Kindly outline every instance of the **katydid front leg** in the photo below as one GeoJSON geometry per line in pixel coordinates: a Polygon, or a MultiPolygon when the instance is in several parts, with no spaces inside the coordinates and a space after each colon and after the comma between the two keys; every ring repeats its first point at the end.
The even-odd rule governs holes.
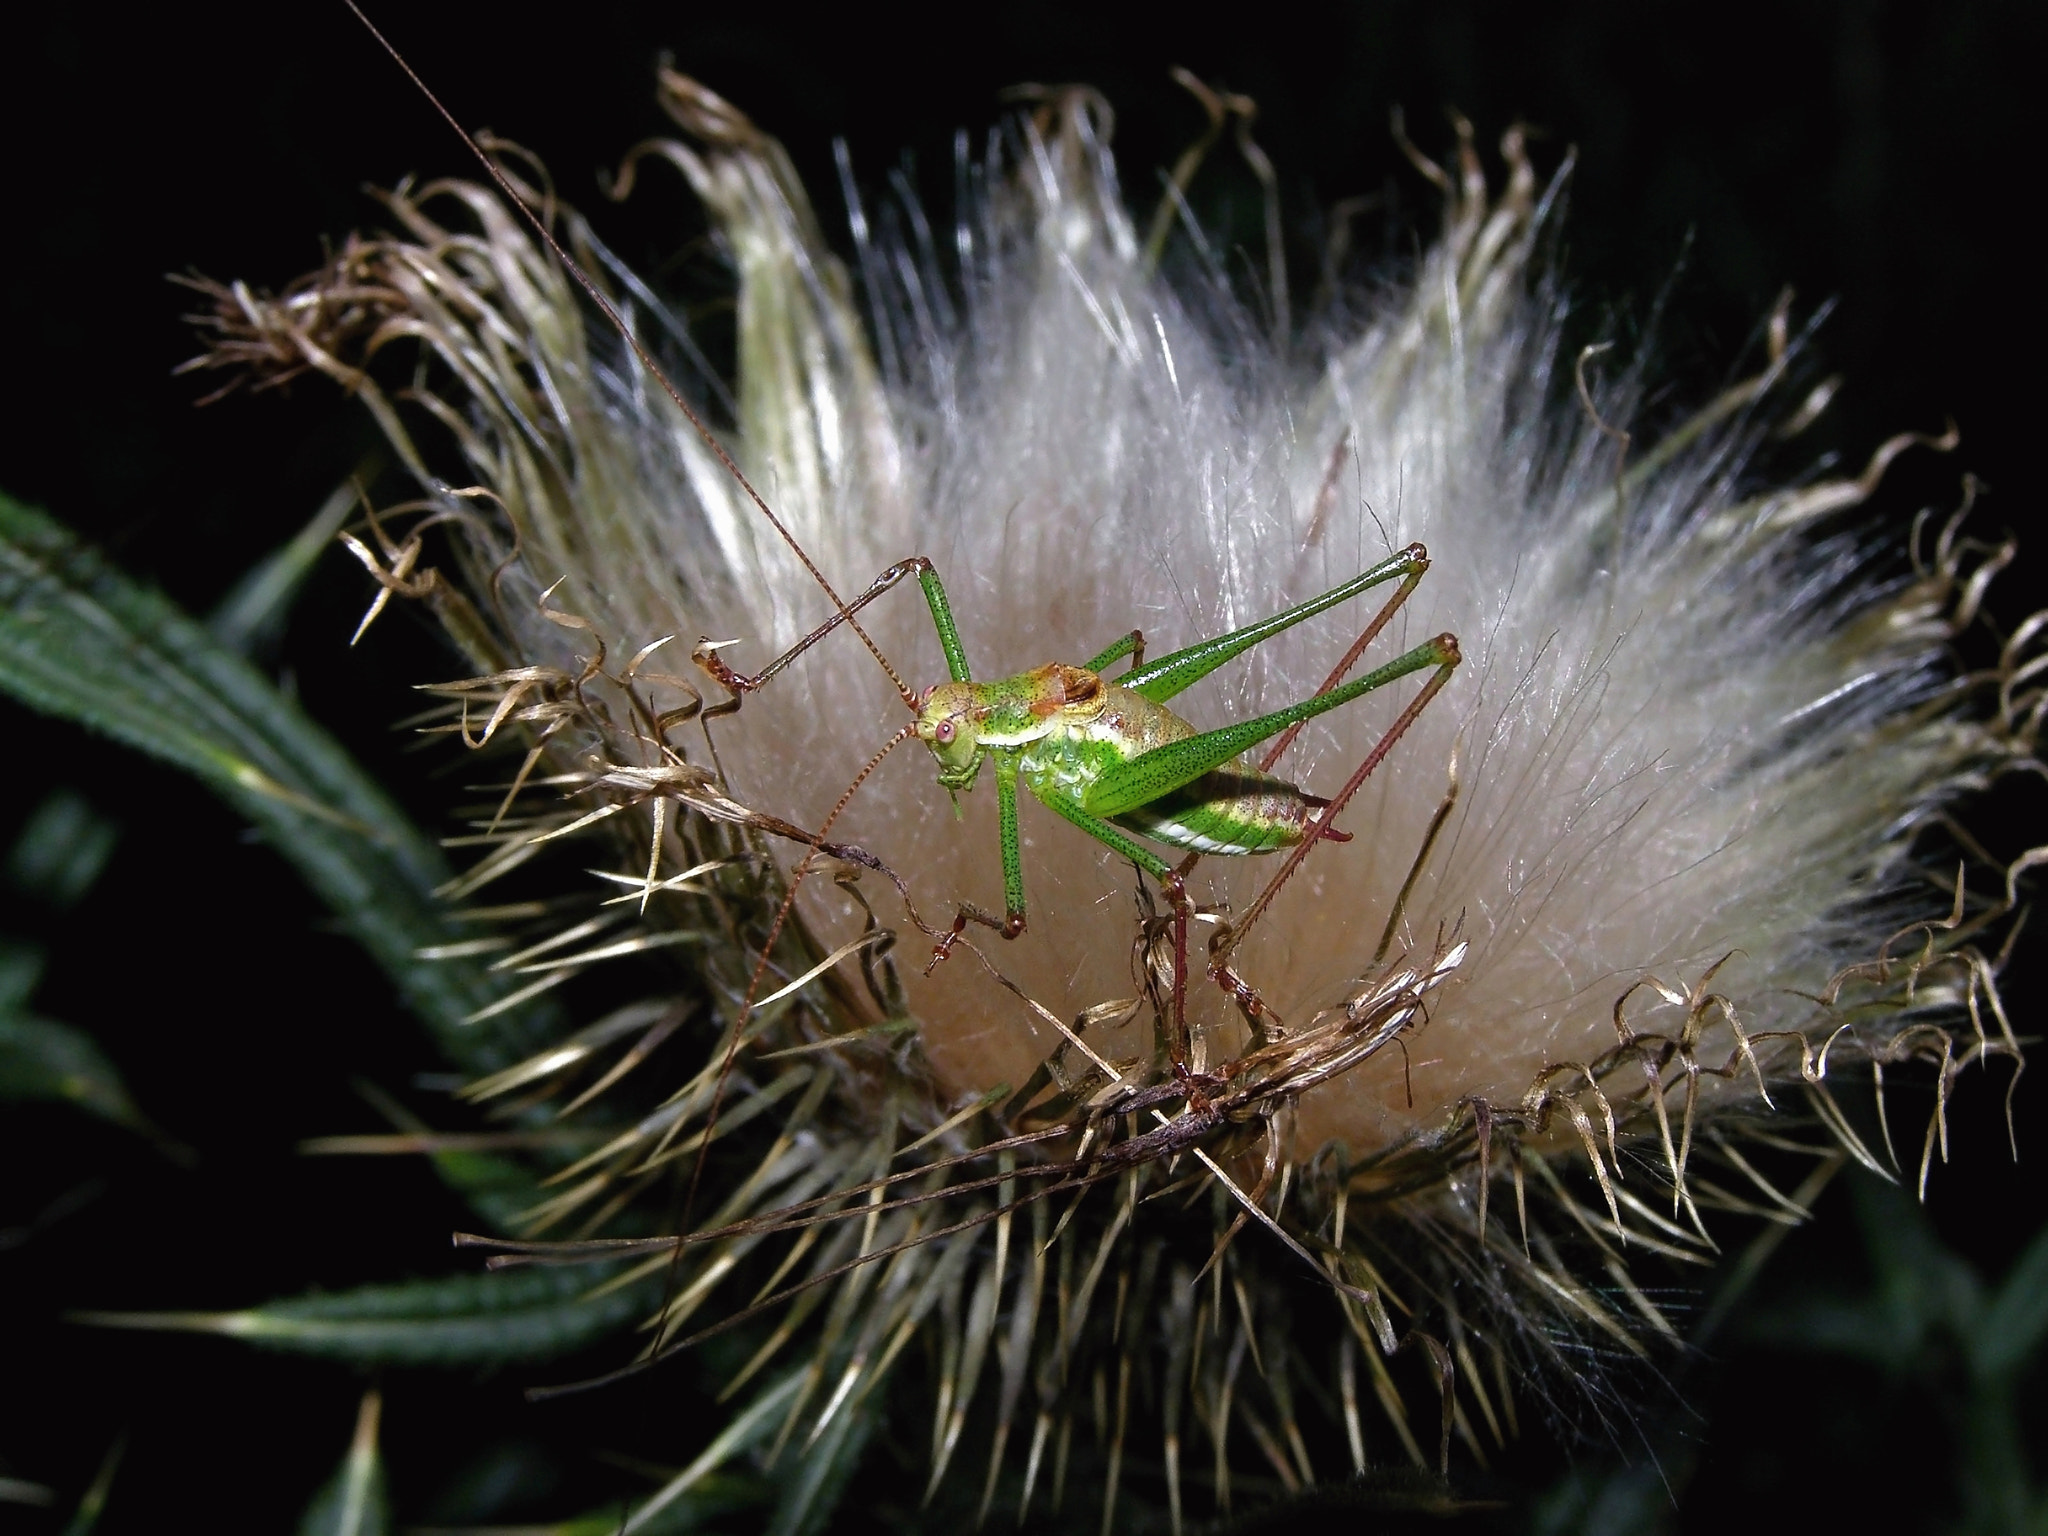
{"type": "MultiPolygon", "coordinates": [[[[972,687],[971,672],[943,584],[929,558],[917,555],[888,567],[858,596],[753,675],[740,674],[720,659],[711,641],[701,640],[692,659],[730,694],[728,702],[703,711],[704,720],[739,711],[745,693],[756,691],[843,624],[858,626],[855,615],[913,574],[919,579],[953,683],[972,687]]],[[[991,927],[1008,940],[1022,935],[1026,924],[1016,803],[1016,753],[997,753],[999,816],[1007,911],[1001,920],[970,903],[958,903],[951,930],[939,940],[925,974],[945,958],[971,921],[991,927]]],[[[1102,655],[1100,666],[1125,654],[1143,660],[1143,633],[1134,629],[1102,655]]],[[[918,714],[931,692],[914,693],[884,659],[883,664],[907,706],[918,714]]],[[[978,760],[947,786],[953,791],[970,786],[978,760]]]]}
{"type": "MultiPolygon", "coordinates": [[[[946,594],[929,558],[917,555],[888,567],[866,590],[752,676],[736,672],[717,655],[716,643],[701,638],[692,660],[730,694],[729,702],[704,710],[705,719],[738,711],[744,694],[755,691],[843,624],[853,623],[856,614],[914,573],[918,578],[931,611],[953,680],[968,681],[970,674],[946,594]]],[[[885,660],[884,667],[910,710],[918,709],[918,697],[885,660]]]]}

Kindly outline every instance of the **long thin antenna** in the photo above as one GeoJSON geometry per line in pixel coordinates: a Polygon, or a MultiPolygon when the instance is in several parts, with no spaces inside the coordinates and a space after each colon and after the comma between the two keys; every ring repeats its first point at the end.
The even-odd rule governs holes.
{"type": "MultiPolygon", "coordinates": [[[[354,0],[343,2],[471,151],[491,179],[621,336],[631,351],[679,408],[705,444],[792,551],[836,609],[840,620],[853,630],[914,711],[916,698],[811,558],[580,264],[568,253],[503,172],[354,0]]],[[[762,946],[721,1063],[707,1117],[707,1126],[716,1126],[731,1073],[775,944],[794,906],[798,890],[822,848],[827,832],[861,785],[889,752],[916,732],[914,722],[899,730],[867,763],[824,820],[794,872],[762,946]]],[[[680,1226],[686,1230],[712,1143],[708,1133],[699,1147],[683,1198],[680,1226]]],[[[653,1359],[660,1359],[671,1296],[664,1295],[653,1359]]],[[[684,1245],[678,1243],[668,1276],[671,1293],[684,1245]]]]}
{"type": "Polygon", "coordinates": [[[572,277],[613,325],[630,349],[687,418],[697,434],[784,541],[907,700],[914,696],[874,641],[859,624],[814,561],[741,470],[720,440],[716,437],[580,264],[573,259],[504,173],[354,0],[344,0],[345,4],[480,162],[493,182],[524,217],[572,277]]]}

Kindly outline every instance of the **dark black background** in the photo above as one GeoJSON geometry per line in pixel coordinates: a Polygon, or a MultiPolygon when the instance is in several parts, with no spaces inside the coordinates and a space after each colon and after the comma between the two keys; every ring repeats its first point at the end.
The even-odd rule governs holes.
{"type": "MultiPolygon", "coordinates": [[[[1877,515],[1953,505],[1964,468],[1988,484],[1982,526],[2034,537],[1995,605],[2011,619],[2042,602],[2038,451],[2042,325],[2036,218],[2042,11],[1981,1],[1938,6],[1262,5],[1221,12],[1047,5],[983,10],[585,4],[530,13],[476,6],[380,7],[378,18],[464,122],[501,131],[544,155],[565,195],[595,210],[594,171],[663,123],[650,100],[651,65],[663,49],[782,138],[834,224],[833,135],[872,183],[905,151],[943,189],[954,127],[985,128],[1016,81],[1095,83],[1115,102],[1125,186],[1143,203],[1201,120],[1165,71],[1174,62],[1253,97],[1302,251],[1313,249],[1316,207],[1358,192],[1383,194],[1384,223],[1361,226],[1394,263],[1434,226],[1434,203],[1388,138],[1388,107],[1404,103],[1417,141],[1442,151],[1453,104],[1491,141],[1517,118],[1537,127],[1540,165],[1578,148],[1563,266],[1584,313],[1632,336],[1670,285],[1657,343],[1664,401],[1698,401],[1731,375],[1780,287],[1840,304],[1817,338],[1818,358],[1849,383],[1812,442],[1855,463],[1891,431],[1960,423],[1961,453],[1902,461],[1877,515]]],[[[148,1110],[201,1155],[190,1171],[61,1112],[7,1108],[0,1129],[0,1226],[26,1222],[71,1190],[93,1198],[0,1260],[0,1472],[76,1491],[122,1428],[133,1442],[103,1530],[141,1531],[172,1511],[219,1530],[280,1530],[342,1452],[359,1384],[340,1370],[263,1358],[221,1341],[92,1335],[57,1320],[66,1306],[229,1307],[307,1288],[442,1271],[459,1210],[418,1167],[296,1159],[301,1135],[381,1127],[349,1076],[400,1084],[433,1064],[380,981],[262,847],[201,793],[104,745],[6,708],[6,822],[18,821],[49,784],[78,783],[124,832],[104,885],[62,923],[28,910],[9,920],[55,945],[40,1010],[94,1030],[148,1110]]],[[[40,8],[10,17],[4,41],[0,487],[69,521],[198,612],[308,516],[367,439],[324,386],[194,411],[195,387],[168,372],[190,350],[170,270],[280,284],[320,260],[322,241],[377,218],[360,185],[468,168],[459,147],[337,1],[247,14],[199,7],[40,8]]],[[[1705,1531],[1759,1502],[1819,1519],[1931,1526],[1949,1498],[1937,1437],[1906,1458],[1925,1407],[1809,1357],[1738,1347],[1688,1380],[1682,1429],[1703,1451],[1674,1521],[1705,1531]],[[1863,1436],[1832,1435],[1818,1470],[1796,1456],[1817,1425],[1849,1416],[1863,1436]]],[[[399,680],[436,674],[432,645],[403,619],[344,652],[366,585],[339,556],[313,582],[272,665],[433,824],[446,798],[386,726],[411,706],[399,680]]],[[[559,1447],[610,1444],[677,1461],[703,1438],[674,1400],[651,1388],[570,1409],[522,1409],[517,1381],[394,1380],[389,1428],[402,1504],[488,1437],[523,1432],[559,1447]]],[[[2039,1092],[2022,1092],[2022,1165],[2005,1161],[1995,1092],[1976,1082],[1957,1103],[1957,1169],[1935,1175],[1933,1215],[1947,1241],[1995,1276],[2040,1224],[2039,1092]]],[[[683,197],[667,188],[598,218],[621,254],[656,269],[689,226],[683,197]]],[[[1781,1283],[1861,1284],[1854,1233],[1838,1220],[1781,1250],[1781,1283]]],[[[2022,1030],[2038,1033],[2039,985],[2024,953],[2014,983],[2022,1030]]],[[[1992,812],[2007,833],[2034,812],[2010,794],[1992,812]]],[[[1546,1481],[1540,1440],[1513,1475],[1546,1481]]],[[[1227,176],[1210,211],[1233,216],[1227,176]]]]}

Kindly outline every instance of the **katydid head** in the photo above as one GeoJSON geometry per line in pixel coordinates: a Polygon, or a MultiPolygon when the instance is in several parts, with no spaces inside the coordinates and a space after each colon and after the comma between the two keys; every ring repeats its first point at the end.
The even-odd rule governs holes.
{"type": "Polygon", "coordinates": [[[928,689],[920,703],[914,733],[927,745],[939,764],[938,782],[954,794],[972,788],[984,756],[980,729],[990,713],[977,685],[967,682],[946,682],[928,689]]]}

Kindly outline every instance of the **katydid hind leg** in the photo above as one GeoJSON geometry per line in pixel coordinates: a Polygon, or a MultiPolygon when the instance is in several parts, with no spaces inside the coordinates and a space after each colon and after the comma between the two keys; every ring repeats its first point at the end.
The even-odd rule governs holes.
{"type": "MultiPolygon", "coordinates": [[[[1428,561],[1419,544],[1404,552],[1416,555],[1414,567],[1401,582],[1400,586],[1362,631],[1315,692],[1317,696],[1328,693],[1340,685],[1363,654],[1414,592],[1428,568],[1428,561]]],[[[1285,729],[1262,756],[1258,765],[1261,771],[1270,772],[1307,722],[1299,721],[1285,729]]]]}
{"type": "Polygon", "coordinates": [[[1260,643],[1371,588],[1399,578],[1417,578],[1429,565],[1426,549],[1417,542],[1336,587],[1252,625],[1177,651],[1146,666],[1136,666],[1120,682],[1156,703],[1164,703],[1195,682],[1260,643]]]}
{"type": "Polygon", "coordinates": [[[1154,748],[1103,773],[1088,790],[1082,805],[1093,816],[1110,817],[1134,810],[1188,784],[1276,734],[1343,705],[1416,671],[1457,664],[1457,641],[1447,633],[1430,640],[1363,676],[1274,712],[1154,748]]]}
{"type": "Polygon", "coordinates": [[[1145,637],[1142,629],[1134,629],[1085,663],[1085,670],[1098,674],[1115,661],[1127,656],[1131,658],[1131,674],[1137,673],[1143,667],[1145,648],[1145,637]]]}
{"type": "MultiPolygon", "coordinates": [[[[1439,649],[1435,671],[1324,808],[1320,819],[1327,824],[1335,819],[1446,684],[1462,660],[1456,637],[1446,633],[1416,650],[1439,649]]],[[[1212,943],[1209,973],[1230,991],[1243,987],[1228,966],[1229,955],[1255,925],[1282,886],[1293,876],[1322,839],[1310,836],[1294,848],[1238,921],[1212,943]]]]}

